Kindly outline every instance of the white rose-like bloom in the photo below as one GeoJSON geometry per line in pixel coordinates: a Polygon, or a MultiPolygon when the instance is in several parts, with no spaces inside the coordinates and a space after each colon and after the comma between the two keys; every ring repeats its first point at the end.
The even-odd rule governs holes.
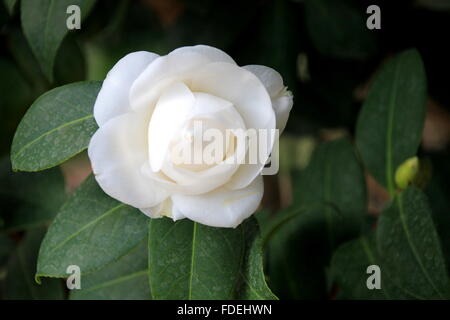
{"type": "MultiPolygon", "coordinates": [[[[293,103],[292,95],[286,88],[279,73],[270,68],[257,65],[239,67],[230,56],[218,49],[202,45],[181,47],[164,56],[144,51],[131,53],[122,58],[109,72],[97,97],[94,108],[94,116],[99,128],[90,141],[88,153],[96,180],[105,193],[114,198],[139,209],[151,218],[167,216],[175,220],[187,218],[202,224],[219,227],[235,227],[257,210],[263,194],[263,180],[261,174],[264,164],[235,164],[218,163],[214,165],[196,164],[191,166],[177,165],[170,160],[170,150],[174,143],[193,135],[192,124],[194,120],[200,120],[206,126],[220,129],[284,129],[293,103]]],[[[235,150],[227,150],[226,157],[243,157],[235,150]]]]}

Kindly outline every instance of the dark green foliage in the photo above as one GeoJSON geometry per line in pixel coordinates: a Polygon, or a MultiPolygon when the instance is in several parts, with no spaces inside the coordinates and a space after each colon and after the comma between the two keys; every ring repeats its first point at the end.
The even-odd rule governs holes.
{"type": "Polygon", "coordinates": [[[234,1],[184,0],[160,1],[30,0],[1,0],[0,5],[0,155],[0,298],[13,299],[259,299],[450,299],[450,238],[449,145],[443,129],[432,121],[447,119],[450,103],[448,75],[450,50],[443,45],[450,22],[448,8],[433,1],[385,1],[381,7],[381,30],[366,29],[368,1],[346,0],[310,0],[234,1]],[[164,55],[177,47],[196,44],[213,45],[229,53],[239,65],[262,64],[276,69],[294,95],[294,104],[286,130],[293,147],[300,138],[310,138],[316,148],[307,168],[288,171],[299,162],[296,156],[308,157],[304,149],[283,151],[281,157],[289,158],[281,176],[265,178],[265,196],[260,213],[234,229],[212,228],[185,219],[175,222],[168,218],[150,219],[137,209],[116,201],[105,194],[91,175],[73,194],[68,194],[69,177],[63,176],[58,166],[86,149],[97,125],[93,117],[93,107],[103,79],[115,63],[128,52],[145,50],[164,55]],[[432,171],[426,182],[399,190],[394,178],[397,167],[405,160],[416,155],[421,165],[429,162],[432,171]],[[389,193],[389,201],[368,213],[369,203],[379,196],[366,184],[369,174],[389,193]],[[65,291],[64,282],[69,264],[81,267],[81,290],[65,291]],[[67,5],[80,5],[82,28],[69,31],[66,26],[67,5]],[[422,142],[425,119],[430,131],[439,136],[441,144],[432,152],[422,142]],[[372,265],[380,266],[381,289],[369,289],[367,268],[372,265]],[[278,194],[293,201],[287,208],[279,209],[278,194]],[[437,118],[432,107],[427,107],[430,98],[440,107],[437,118]]]}

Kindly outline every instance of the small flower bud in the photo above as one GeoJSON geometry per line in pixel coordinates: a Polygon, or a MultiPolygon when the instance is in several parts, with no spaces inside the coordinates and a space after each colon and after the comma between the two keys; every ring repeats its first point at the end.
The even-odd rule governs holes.
{"type": "Polygon", "coordinates": [[[419,161],[416,155],[406,160],[401,164],[398,167],[395,174],[395,181],[398,188],[403,189],[407,188],[415,179],[419,171],[419,161]]]}

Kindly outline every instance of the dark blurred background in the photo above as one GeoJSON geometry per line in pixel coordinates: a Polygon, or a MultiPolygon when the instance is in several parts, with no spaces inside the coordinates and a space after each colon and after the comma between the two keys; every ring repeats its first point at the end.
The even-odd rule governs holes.
{"type": "MultiPolygon", "coordinates": [[[[0,279],[5,285],[4,297],[30,298],[6,278],[6,265],[28,231],[48,225],[65,198],[91,172],[86,156],[82,154],[60,167],[35,174],[10,172],[9,153],[12,139],[19,121],[34,100],[49,89],[68,83],[85,80],[102,80],[110,68],[123,56],[132,51],[143,50],[166,54],[175,48],[186,45],[203,44],[215,46],[229,53],[239,65],[260,64],[272,67],[281,73],[286,84],[294,95],[294,105],[281,145],[281,170],[279,175],[266,177],[266,190],[263,207],[273,212],[290,204],[295,196],[296,172],[307,165],[312,151],[318,143],[353,134],[357,115],[374,75],[383,63],[398,52],[411,47],[417,48],[423,58],[428,78],[429,96],[427,104],[427,113],[420,153],[430,164],[433,174],[428,191],[436,217],[450,222],[450,215],[437,214],[449,209],[450,149],[450,83],[448,79],[450,70],[450,0],[403,0],[377,1],[355,0],[257,0],[235,1],[183,0],[98,0],[92,12],[82,23],[81,30],[69,32],[58,53],[54,69],[55,79],[52,84],[45,78],[22,33],[18,7],[11,14],[0,2],[0,152],[1,156],[0,189],[1,210],[0,217],[0,279]],[[366,9],[372,3],[381,7],[381,30],[367,30],[366,25],[366,9]],[[43,196],[51,191],[52,197],[43,196]]],[[[377,215],[387,200],[386,192],[368,175],[369,211],[377,215]]]]}

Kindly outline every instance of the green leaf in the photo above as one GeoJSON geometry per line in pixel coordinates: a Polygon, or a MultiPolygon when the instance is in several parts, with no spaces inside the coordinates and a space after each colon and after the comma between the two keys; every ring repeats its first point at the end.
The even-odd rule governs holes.
{"type": "Polygon", "coordinates": [[[14,9],[17,2],[17,0],[3,0],[3,2],[8,11],[8,12],[11,16],[14,12],[14,9]]]}
{"type": "Polygon", "coordinates": [[[244,230],[241,226],[235,229],[215,228],[202,225],[186,219],[175,222],[166,218],[162,219],[152,219],[149,224],[149,281],[153,299],[231,299],[239,279],[240,266],[244,255],[244,230]]]}
{"type": "Polygon", "coordinates": [[[352,1],[340,0],[341,1],[329,0],[305,0],[305,20],[308,33],[314,45],[319,52],[324,55],[336,58],[343,58],[361,60],[371,57],[376,51],[376,43],[373,32],[366,27],[364,9],[356,7],[352,1]]]}
{"type": "Polygon", "coordinates": [[[81,12],[81,19],[85,18],[89,13],[95,3],[95,0],[21,0],[21,14],[22,28],[29,43],[44,73],[51,83],[53,80],[53,73],[54,61],[58,50],[64,38],[69,31],[66,25],[66,21],[69,16],[66,11],[69,5],[79,5],[81,12]]]}
{"type": "Polygon", "coordinates": [[[71,290],[70,299],[77,300],[145,300],[151,297],[147,279],[148,270],[147,269],[148,256],[147,247],[147,238],[145,238],[138,247],[134,248],[127,254],[122,257],[114,263],[105,267],[94,273],[84,275],[81,280],[81,290],[71,290]]]}
{"type": "Polygon", "coordinates": [[[377,246],[382,259],[383,270],[387,272],[395,285],[415,298],[420,299],[442,299],[448,297],[449,285],[449,280],[440,242],[432,220],[431,212],[425,195],[415,187],[411,187],[397,195],[389,208],[381,214],[377,231],[377,246]]]}
{"type": "Polygon", "coordinates": [[[377,249],[375,233],[371,232],[368,236],[364,236],[346,243],[337,249],[334,254],[331,263],[331,274],[338,287],[337,299],[371,300],[392,299],[411,299],[411,295],[397,287],[395,285],[387,271],[381,263],[381,259],[377,249]],[[373,265],[380,266],[380,271],[381,289],[369,289],[367,286],[367,280],[374,273],[367,273],[367,267],[373,265]]]}
{"type": "Polygon", "coordinates": [[[427,95],[426,88],[426,77],[424,67],[419,54],[416,50],[408,50],[399,54],[385,64],[376,76],[367,98],[360,112],[356,127],[356,144],[366,167],[379,183],[386,187],[392,196],[395,190],[394,176],[396,168],[405,160],[415,155],[419,146],[425,117],[425,104],[427,95]]]}
{"type": "Polygon", "coordinates": [[[310,164],[300,176],[295,191],[296,202],[301,206],[308,206],[322,204],[328,204],[325,210],[330,210],[331,207],[335,207],[346,222],[344,225],[336,223],[329,219],[330,236],[335,235],[330,239],[332,242],[335,236],[340,233],[347,233],[355,235],[359,233],[363,218],[366,211],[366,192],[364,174],[363,170],[357,158],[352,144],[349,138],[346,137],[320,145],[314,153],[310,164]]]}
{"type": "Polygon", "coordinates": [[[271,287],[276,295],[282,299],[327,299],[327,289],[325,269],[329,261],[331,253],[331,239],[333,238],[327,221],[332,220],[337,224],[345,225],[345,221],[335,208],[323,204],[308,208],[289,208],[277,214],[278,225],[274,228],[276,232],[271,232],[267,242],[268,258],[268,273],[271,287]]]}
{"type": "Polygon", "coordinates": [[[174,222],[169,219],[152,219],[149,224],[149,282],[153,299],[233,299],[238,297],[242,299],[271,299],[275,298],[266,285],[263,277],[261,256],[259,240],[255,236],[255,221],[251,218],[235,229],[219,228],[210,227],[196,223],[186,219],[174,222]]]}
{"type": "MultiPolygon", "coordinates": [[[[331,263],[332,276],[337,284],[339,292],[337,297],[344,299],[385,299],[383,291],[375,289],[371,290],[367,289],[366,281],[369,276],[366,272],[368,266],[373,265],[379,265],[379,260],[377,255],[374,237],[362,237],[344,244],[337,249],[332,258],[331,263]]],[[[381,283],[381,288],[384,289],[383,283],[381,283]]],[[[380,280],[384,280],[383,276],[380,280]]]]}
{"type": "Polygon", "coordinates": [[[335,252],[332,261],[332,275],[338,286],[338,298],[349,299],[428,299],[447,298],[449,281],[439,241],[431,219],[431,213],[424,195],[419,189],[412,187],[397,196],[391,206],[382,213],[376,233],[354,240],[343,245],[335,252]],[[369,276],[366,272],[366,267],[374,264],[380,266],[381,274],[381,290],[367,290],[366,281],[369,276]]]}
{"type": "Polygon", "coordinates": [[[17,27],[12,27],[8,32],[7,45],[15,62],[23,76],[29,83],[31,88],[33,98],[43,93],[49,89],[50,84],[43,74],[35,57],[21,29],[17,27]]]}
{"type": "Polygon", "coordinates": [[[148,218],[138,210],[117,201],[104,194],[96,182],[93,175],[78,188],[73,196],[65,203],[50,227],[43,241],[39,255],[36,278],[38,282],[40,277],[67,277],[66,270],[69,265],[78,265],[83,275],[101,268],[115,261],[138,245],[146,235],[147,231],[146,223],[148,218]]]}
{"type": "Polygon", "coordinates": [[[295,202],[292,206],[277,214],[273,220],[264,227],[263,236],[269,250],[269,266],[268,271],[274,292],[282,299],[322,299],[327,298],[327,284],[325,271],[331,257],[332,250],[342,242],[360,233],[366,206],[365,184],[363,171],[356,157],[352,144],[348,138],[338,140],[320,145],[315,152],[309,166],[300,174],[295,191],[295,202]]]}
{"type": "Polygon", "coordinates": [[[39,66],[38,62],[29,46],[25,37],[20,29],[13,28],[8,31],[7,45],[13,57],[21,72],[31,85],[33,97],[40,95],[54,86],[58,86],[74,82],[86,80],[86,64],[83,53],[80,47],[77,43],[75,37],[69,36],[64,39],[57,54],[55,62],[55,77],[53,85],[49,83],[39,66]]]}
{"type": "Polygon", "coordinates": [[[42,226],[51,222],[66,198],[65,187],[64,180],[59,168],[54,168],[43,172],[35,173],[20,173],[11,171],[11,166],[8,156],[0,160],[0,197],[4,210],[3,217],[5,221],[4,228],[9,232],[42,226]]]}
{"type": "Polygon", "coordinates": [[[249,300],[275,300],[279,299],[275,296],[267,285],[263,268],[264,264],[264,257],[263,253],[262,240],[259,234],[258,224],[255,221],[251,220],[244,223],[242,228],[244,228],[246,248],[246,253],[245,258],[241,272],[241,283],[236,294],[236,299],[249,300]]]}
{"type": "Polygon", "coordinates": [[[45,233],[45,228],[33,230],[29,232],[18,246],[11,257],[7,267],[7,273],[5,281],[5,294],[8,299],[20,300],[39,299],[63,299],[64,293],[61,280],[57,279],[48,279],[39,285],[34,282],[34,277],[39,246],[45,233]]]}
{"type": "Polygon", "coordinates": [[[97,128],[92,111],[96,98],[101,86],[101,82],[80,82],[56,88],[44,94],[35,101],[23,118],[17,129],[13,142],[11,152],[11,158],[13,170],[30,171],[38,171],[58,165],[87,148],[91,137],[97,128]]]}

